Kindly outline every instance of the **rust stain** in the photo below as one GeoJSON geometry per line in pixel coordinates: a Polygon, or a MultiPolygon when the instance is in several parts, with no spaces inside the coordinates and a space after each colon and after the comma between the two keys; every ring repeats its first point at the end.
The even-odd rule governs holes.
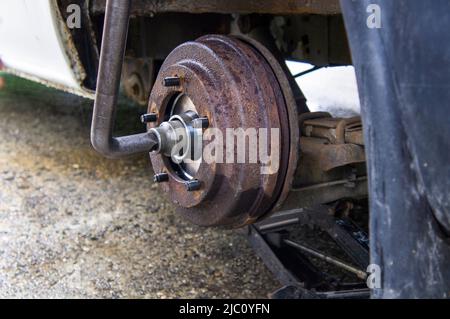
{"type": "MultiPolygon", "coordinates": [[[[202,189],[192,192],[186,191],[183,179],[170,169],[169,159],[160,154],[151,154],[152,163],[156,172],[168,170],[170,179],[163,187],[172,201],[180,205],[180,213],[190,221],[200,225],[215,226],[239,227],[256,220],[270,210],[277,199],[285,180],[286,168],[288,164],[290,147],[284,143],[290,140],[288,126],[282,124],[288,123],[287,108],[276,77],[265,58],[251,46],[238,39],[230,37],[213,35],[202,37],[194,42],[189,42],[177,48],[168,56],[161,69],[150,96],[148,111],[152,113],[157,106],[158,119],[167,117],[167,101],[176,94],[185,94],[190,97],[200,115],[208,117],[211,127],[221,130],[224,137],[228,128],[255,128],[280,129],[281,161],[279,174],[260,175],[261,163],[210,163],[202,162],[195,178],[202,182],[202,189]],[[177,76],[182,79],[182,85],[177,87],[166,87],[162,84],[164,78],[177,76]]],[[[223,153],[226,154],[225,144],[223,153]]],[[[154,127],[157,123],[148,126],[154,127]]]]}

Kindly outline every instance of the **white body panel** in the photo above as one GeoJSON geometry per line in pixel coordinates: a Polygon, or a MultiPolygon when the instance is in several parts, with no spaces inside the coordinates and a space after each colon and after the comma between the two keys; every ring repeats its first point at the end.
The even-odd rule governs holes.
{"type": "Polygon", "coordinates": [[[82,90],[72,69],[57,27],[57,23],[51,0],[0,0],[0,57],[8,71],[66,90],[76,92],[82,90]]]}

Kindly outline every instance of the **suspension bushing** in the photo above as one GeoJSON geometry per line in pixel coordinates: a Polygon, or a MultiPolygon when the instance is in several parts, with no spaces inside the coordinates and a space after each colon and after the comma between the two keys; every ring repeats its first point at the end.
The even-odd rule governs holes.
{"type": "Polygon", "coordinates": [[[271,141],[272,128],[278,130],[277,141],[268,147],[279,147],[279,153],[275,159],[279,163],[275,170],[262,174],[262,167],[268,164],[259,161],[255,162],[236,163],[237,149],[226,149],[226,143],[217,148],[223,153],[223,161],[208,162],[201,158],[188,161],[175,161],[165,152],[151,152],[150,157],[155,171],[168,173],[168,182],[160,184],[171,200],[179,206],[179,212],[190,221],[199,225],[237,227],[252,223],[271,211],[284,197],[288,189],[297,162],[298,142],[298,132],[297,115],[290,89],[280,88],[287,83],[284,73],[274,58],[265,50],[259,50],[255,46],[237,38],[213,35],[203,37],[195,41],[182,44],[169,54],[161,68],[149,99],[148,112],[157,114],[157,121],[148,123],[148,129],[160,130],[160,123],[182,119],[185,114],[196,114],[191,118],[172,125],[183,125],[188,133],[192,126],[194,130],[206,130],[202,143],[203,148],[220,137],[208,135],[208,130],[212,128],[221,132],[225,140],[227,129],[254,129],[258,132],[262,129],[267,129],[267,141],[271,141]],[[227,152],[236,160],[226,163],[227,152]],[[177,79],[176,85],[168,85],[168,79],[177,79]],[[195,188],[186,186],[195,184],[195,188]]]}

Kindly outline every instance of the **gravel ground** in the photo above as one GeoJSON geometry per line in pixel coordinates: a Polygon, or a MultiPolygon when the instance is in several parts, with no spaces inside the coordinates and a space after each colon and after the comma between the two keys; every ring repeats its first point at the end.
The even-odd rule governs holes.
{"type": "MultiPolygon", "coordinates": [[[[152,173],[149,161],[146,155],[125,160],[106,160],[95,153],[89,144],[89,127],[92,102],[13,77],[6,76],[5,86],[0,92],[0,298],[205,298],[216,297],[251,298],[265,297],[279,286],[250,248],[242,232],[200,228],[186,222],[176,215],[174,208],[151,181],[152,173]]],[[[118,116],[120,120],[118,132],[132,132],[143,128],[136,125],[141,110],[122,101],[118,116]]]]}

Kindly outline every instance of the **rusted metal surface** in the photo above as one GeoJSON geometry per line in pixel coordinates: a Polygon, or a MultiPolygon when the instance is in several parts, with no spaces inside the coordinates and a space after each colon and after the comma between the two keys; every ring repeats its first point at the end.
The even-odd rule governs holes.
{"type": "Polygon", "coordinates": [[[86,71],[81,60],[73,38],[71,34],[64,18],[60,10],[58,2],[56,0],[52,0],[50,3],[53,8],[52,12],[55,16],[55,18],[57,25],[57,29],[59,32],[61,41],[63,42],[63,47],[66,53],[67,58],[70,60],[70,64],[74,75],[77,81],[81,87],[83,83],[87,76],[86,71]]]}
{"type": "MultiPolygon", "coordinates": [[[[222,13],[226,14],[235,13],[249,13],[272,14],[300,14],[304,13],[325,14],[336,14],[340,13],[339,0],[249,0],[245,1],[239,0],[230,0],[226,1],[218,0],[172,0],[168,1],[152,0],[134,0],[131,11],[133,15],[153,15],[157,13],[168,12],[207,13],[222,13]]],[[[104,12],[105,4],[105,0],[91,1],[91,11],[94,13],[100,13],[104,12]]]]}
{"type": "MultiPolygon", "coordinates": [[[[362,125],[360,117],[344,118],[332,118],[329,113],[321,112],[303,114],[299,119],[299,122],[302,135],[300,139],[300,144],[302,152],[302,165],[308,167],[308,172],[326,172],[336,168],[351,164],[365,163],[365,153],[363,145],[362,132],[362,125]]],[[[300,168],[305,174],[310,175],[304,168],[300,168]]],[[[303,184],[305,179],[303,174],[303,184]]]]}
{"type": "Polygon", "coordinates": [[[188,42],[176,48],[168,57],[162,66],[149,100],[148,114],[158,114],[158,121],[147,124],[150,131],[158,127],[172,115],[173,99],[181,94],[189,97],[199,116],[207,118],[211,127],[220,129],[224,137],[227,128],[280,128],[281,134],[280,170],[273,175],[260,175],[261,164],[237,163],[201,163],[195,174],[195,182],[200,181],[200,186],[193,191],[186,191],[186,179],[173,166],[166,151],[161,154],[151,153],[151,159],[156,174],[169,174],[169,180],[161,184],[173,202],[179,205],[181,214],[196,224],[211,226],[215,225],[238,227],[255,222],[269,213],[287,207],[304,207],[331,202],[346,197],[360,197],[367,194],[364,147],[358,144],[362,144],[361,123],[359,118],[341,119],[332,117],[327,113],[305,113],[299,118],[297,114],[298,105],[285,74],[278,62],[265,48],[253,40],[241,37],[237,38],[216,35],[203,37],[194,42],[188,42]],[[163,83],[168,79],[178,79],[177,83],[169,86],[163,83]],[[304,136],[300,138],[300,130],[304,136]]]}
{"type": "Polygon", "coordinates": [[[359,117],[345,119],[339,118],[332,118],[330,114],[325,112],[303,113],[298,120],[302,134],[300,138],[300,158],[294,180],[294,184],[282,206],[284,210],[297,207],[307,207],[313,205],[326,203],[347,197],[357,198],[367,196],[367,180],[365,166],[365,150],[363,146],[361,121],[359,117]]]}
{"type": "Polygon", "coordinates": [[[301,137],[300,141],[303,159],[303,165],[305,165],[306,159],[311,162],[315,169],[322,171],[328,171],[334,168],[350,164],[361,163],[365,163],[365,155],[364,148],[355,144],[328,144],[326,140],[318,138],[301,137]]]}
{"type": "MultiPolygon", "coordinates": [[[[150,151],[155,144],[162,148],[162,139],[158,138],[155,129],[173,118],[172,109],[180,96],[186,96],[194,108],[196,116],[206,119],[211,128],[219,129],[224,137],[227,129],[267,129],[269,133],[272,128],[279,129],[279,169],[269,174],[261,174],[262,162],[248,163],[200,162],[198,167],[188,177],[177,169],[167,152],[150,153],[156,176],[168,176],[161,185],[173,202],[179,205],[181,214],[189,220],[199,225],[237,227],[252,223],[269,213],[285,206],[284,201],[293,204],[311,205],[363,193],[364,187],[359,182],[361,166],[351,167],[364,162],[364,149],[359,145],[346,143],[346,137],[356,141],[361,122],[357,119],[334,119],[318,114],[308,114],[299,119],[297,113],[307,111],[301,94],[294,96],[291,85],[277,59],[262,45],[252,39],[212,35],[202,37],[195,41],[182,44],[169,54],[161,68],[150,96],[148,106],[148,114],[156,114],[157,120],[148,124],[149,133],[117,138],[112,137],[112,127],[125,42],[130,2],[117,2],[111,0],[108,4],[104,28],[98,86],[92,126],[92,139],[94,147],[107,156],[115,157],[142,151],[150,151]],[[300,140],[299,123],[302,128],[306,140],[300,140]],[[316,197],[317,185],[323,186],[320,196],[316,197]],[[345,183],[335,183],[345,178],[345,183]],[[306,200],[297,201],[302,195],[306,200]]],[[[144,100],[142,80],[135,71],[131,88],[139,86],[138,99],[144,100]]],[[[220,146],[226,158],[228,150],[224,143],[220,146]]],[[[233,152],[236,159],[238,153],[236,146],[233,152]]]]}
{"type": "Polygon", "coordinates": [[[260,171],[261,163],[201,163],[195,176],[201,183],[201,188],[195,191],[187,192],[185,188],[185,181],[171,169],[168,158],[164,155],[151,153],[151,160],[156,173],[169,173],[169,181],[161,185],[172,201],[180,205],[180,213],[189,220],[197,224],[210,226],[215,225],[238,227],[253,222],[270,210],[281,192],[284,184],[289,158],[289,127],[284,124],[289,122],[285,101],[279,84],[271,68],[264,58],[251,46],[235,38],[220,36],[205,36],[194,42],[188,42],[176,48],[167,58],[162,66],[149,99],[148,113],[158,113],[158,122],[148,124],[148,129],[158,127],[167,117],[169,101],[181,93],[189,96],[196,108],[199,115],[208,118],[211,127],[221,130],[224,137],[227,128],[255,128],[280,129],[280,169],[272,174],[262,175],[260,171]],[[181,79],[179,86],[163,86],[163,78],[177,77],[181,79]]]}
{"type": "Polygon", "coordinates": [[[364,145],[363,131],[359,128],[348,127],[345,132],[345,137],[344,135],[345,142],[360,145],[364,145]]]}
{"type": "Polygon", "coordinates": [[[299,124],[299,113],[309,114],[305,98],[299,88],[293,77],[288,78],[286,74],[291,74],[285,63],[279,61],[266,47],[257,41],[248,37],[240,36],[239,38],[252,46],[261,54],[262,54],[272,69],[280,86],[285,101],[288,120],[282,125],[289,128],[289,141],[285,140],[285,145],[289,145],[289,154],[288,165],[284,179],[283,187],[280,195],[270,211],[275,211],[279,209],[288,195],[294,183],[294,179],[298,168],[298,162],[300,154],[299,141],[300,135],[299,124]]]}
{"type": "Polygon", "coordinates": [[[83,73],[81,73],[83,87],[90,90],[95,90],[96,75],[98,71],[99,57],[99,51],[94,30],[94,27],[89,14],[89,1],[81,0],[53,0],[55,9],[57,12],[57,17],[59,21],[59,29],[62,39],[66,42],[65,46],[67,54],[71,60],[74,71],[80,73],[78,69],[82,66],[83,73]],[[68,28],[66,22],[71,13],[66,10],[72,4],[78,5],[81,9],[81,23],[80,28],[68,28]]]}
{"type": "Polygon", "coordinates": [[[358,116],[350,118],[333,118],[325,114],[320,113],[315,115],[316,117],[304,119],[301,124],[302,136],[315,137],[326,139],[329,143],[336,144],[352,143],[360,145],[364,145],[362,133],[362,127],[361,118],[358,116]]]}
{"type": "Polygon", "coordinates": [[[348,198],[359,199],[366,198],[368,193],[367,186],[367,176],[354,177],[351,176],[346,179],[330,181],[331,182],[318,183],[308,186],[293,188],[284,202],[281,209],[286,210],[294,209],[300,207],[311,207],[320,203],[331,203],[343,198],[348,198]]]}

